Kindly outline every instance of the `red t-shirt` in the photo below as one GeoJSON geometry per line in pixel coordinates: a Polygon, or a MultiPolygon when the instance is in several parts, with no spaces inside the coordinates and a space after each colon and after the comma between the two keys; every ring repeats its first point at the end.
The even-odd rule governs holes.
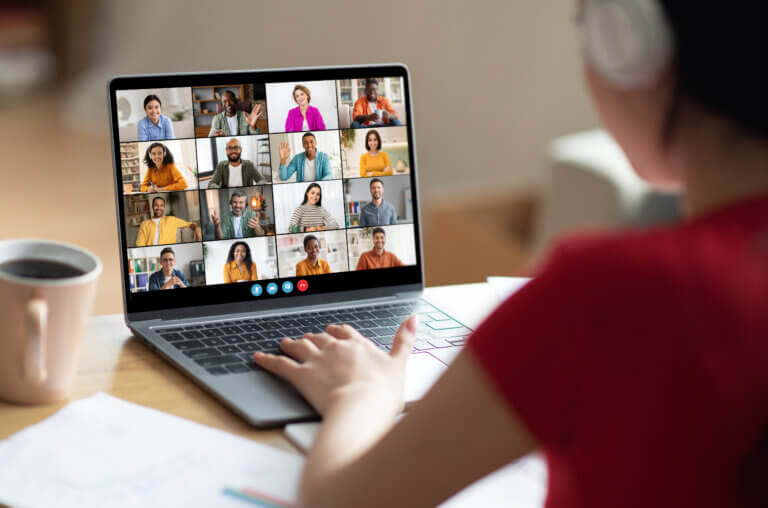
{"type": "MultiPolygon", "coordinates": [[[[468,347],[541,445],[550,469],[547,507],[743,507],[741,482],[745,457],[768,427],[768,195],[732,205],[680,225],[641,232],[577,237],[562,242],[534,279],[500,306],[470,338],[468,347]]],[[[768,482],[768,468],[762,474],[768,482]]]]}

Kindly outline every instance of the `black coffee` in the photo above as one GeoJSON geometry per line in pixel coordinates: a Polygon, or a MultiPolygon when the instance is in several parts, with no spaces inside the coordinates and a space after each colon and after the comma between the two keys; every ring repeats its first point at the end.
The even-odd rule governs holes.
{"type": "Polygon", "coordinates": [[[68,264],[55,261],[39,259],[21,259],[0,263],[0,271],[4,272],[11,275],[24,278],[47,279],[55,279],[75,277],[86,273],[79,268],[68,264]]]}

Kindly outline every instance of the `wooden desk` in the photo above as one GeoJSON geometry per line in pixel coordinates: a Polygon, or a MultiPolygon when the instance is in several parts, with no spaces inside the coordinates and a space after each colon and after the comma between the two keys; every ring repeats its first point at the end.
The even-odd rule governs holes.
{"type": "MultiPolygon", "coordinates": [[[[281,430],[256,430],[227,409],[172,366],[133,337],[125,325],[122,313],[92,317],[86,333],[80,365],[71,399],[79,399],[102,391],[123,399],[170,413],[269,445],[288,450],[295,450],[284,438],[281,430]]],[[[430,302],[473,328],[497,303],[497,296],[486,283],[428,288],[425,295],[430,302]]],[[[38,406],[21,406],[0,401],[0,440],[51,415],[65,404],[38,406]]]]}

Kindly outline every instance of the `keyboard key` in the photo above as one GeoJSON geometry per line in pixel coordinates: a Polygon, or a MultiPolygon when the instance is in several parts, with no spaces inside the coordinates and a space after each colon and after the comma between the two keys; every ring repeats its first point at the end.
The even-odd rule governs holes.
{"type": "Polygon", "coordinates": [[[206,346],[200,340],[189,340],[187,341],[178,342],[172,343],[176,348],[183,351],[190,349],[202,348],[206,346]]]}
{"type": "Polygon", "coordinates": [[[194,359],[220,355],[220,352],[215,348],[200,348],[198,349],[193,349],[184,351],[184,354],[189,357],[194,359]]]}
{"type": "Polygon", "coordinates": [[[462,328],[462,325],[455,321],[448,319],[449,320],[435,321],[431,321],[426,324],[431,328],[437,330],[442,330],[456,328],[462,328]]]}
{"type": "Polygon", "coordinates": [[[180,332],[184,330],[184,328],[182,327],[176,327],[174,328],[168,328],[157,330],[160,333],[164,333],[169,332],[167,333],[180,332]]]}
{"type": "Polygon", "coordinates": [[[437,348],[451,347],[451,344],[447,341],[443,339],[439,338],[429,338],[428,342],[437,348]]]}
{"type": "Polygon", "coordinates": [[[218,348],[219,351],[226,354],[239,353],[242,351],[237,347],[239,346],[231,345],[226,345],[218,348]]]}
{"type": "Polygon", "coordinates": [[[375,316],[369,312],[368,312],[362,311],[364,312],[355,312],[353,313],[354,317],[358,320],[370,320],[375,318],[375,316]]]}
{"type": "Polygon", "coordinates": [[[283,329],[279,330],[283,337],[298,338],[303,336],[304,334],[305,333],[297,328],[285,328],[287,329],[283,329]]]}
{"type": "Polygon", "coordinates": [[[265,330],[260,333],[260,335],[266,339],[280,339],[284,337],[284,336],[280,331],[276,330],[265,330]]]}
{"type": "Polygon", "coordinates": [[[240,363],[240,359],[234,355],[228,355],[226,356],[212,357],[200,358],[195,360],[198,364],[205,368],[225,365],[229,364],[240,363]]]}
{"type": "Polygon", "coordinates": [[[375,328],[379,326],[376,322],[372,320],[367,319],[365,320],[360,320],[355,323],[354,324],[356,328],[375,328]]]}
{"type": "Polygon", "coordinates": [[[414,343],[413,348],[414,350],[421,351],[426,350],[433,349],[433,346],[426,341],[424,340],[416,340],[414,343]]]}
{"type": "Polygon", "coordinates": [[[275,352],[280,351],[280,347],[278,342],[273,340],[268,340],[257,344],[261,347],[261,351],[266,352],[275,352]]]}
{"type": "Polygon", "coordinates": [[[375,332],[377,336],[382,337],[387,336],[391,336],[395,334],[397,329],[394,327],[381,327],[373,329],[375,332]]]}
{"type": "Polygon", "coordinates": [[[204,336],[209,338],[222,336],[223,334],[222,330],[216,329],[210,329],[206,328],[201,331],[201,332],[204,336]]]}
{"type": "Polygon", "coordinates": [[[371,313],[375,316],[379,318],[392,317],[394,316],[394,314],[387,310],[376,310],[371,313]]]}
{"type": "Polygon", "coordinates": [[[240,350],[246,353],[252,353],[260,350],[259,343],[245,343],[237,346],[240,350]]]}
{"type": "Polygon", "coordinates": [[[301,318],[296,320],[301,324],[302,328],[303,327],[319,325],[320,323],[317,319],[311,318],[301,318]]]}
{"type": "Polygon", "coordinates": [[[240,328],[247,332],[257,332],[262,330],[263,328],[259,325],[255,323],[248,323],[246,324],[240,325],[240,328]]]}
{"type": "Polygon", "coordinates": [[[450,343],[455,346],[462,346],[466,344],[466,338],[462,338],[458,339],[447,339],[449,343],[450,343]]]}
{"type": "Polygon", "coordinates": [[[443,330],[435,330],[429,329],[428,332],[431,336],[443,338],[448,338],[465,337],[470,336],[472,332],[467,328],[462,326],[462,327],[443,330]]]}
{"type": "Polygon", "coordinates": [[[428,315],[430,320],[435,321],[440,321],[450,319],[448,316],[442,313],[438,312],[433,312],[435,313],[429,313],[428,315]]]}
{"type": "Polygon", "coordinates": [[[226,367],[227,370],[231,373],[237,373],[250,372],[251,368],[248,366],[244,364],[239,364],[235,365],[231,365],[226,367]]]}
{"type": "Polygon", "coordinates": [[[360,329],[362,330],[358,330],[361,335],[368,338],[375,338],[376,334],[374,330],[372,329],[360,329]]]}
{"type": "Polygon", "coordinates": [[[236,326],[226,326],[221,328],[221,329],[225,334],[230,335],[238,334],[243,332],[243,331],[240,327],[236,326]]]}
{"type": "Polygon", "coordinates": [[[260,326],[265,330],[275,330],[281,328],[281,327],[277,322],[273,321],[266,321],[262,323],[260,323],[260,326]]]}
{"type": "Polygon", "coordinates": [[[400,321],[397,320],[393,318],[380,318],[376,320],[377,326],[392,326],[397,327],[400,325],[400,321]]]}
{"type": "Polygon", "coordinates": [[[227,370],[223,367],[214,367],[210,368],[205,369],[209,374],[216,375],[220,375],[229,374],[229,371],[227,370]]]}
{"type": "Polygon", "coordinates": [[[203,339],[202,341],[205,345],[210,346],[220,346],[225,345],[225,342],[220,338],[209,338],[207,339],[203,339]]]}
{"type": "Polygon", "coordinates": [[[290,319],[285,319],[277,322],[280,324],[282,329],[283,328],[295,328],[301,326],[301,325],[298,321],[290,319]]]}
{"type": "Polygon", "coordinates": [[[264,332],[259,333],[255,332],[250,332],[252,333],[246,333],[241,336],[246,340],[250,342],[265,340],[265,336],[261,334],[266,333],[264,332]]]}
{"type": "Polygon", "coordinates": [[[184,338],[189,339],[194,339],[203,338],[203,334],[197,331],[184,331],[180,333],[184,338]]]}
{"type": "Polygon", "coordinates": [[[382,337],[375,337],[377,338],[375,340],[379,343],[383,345],[391,345],[393,342],[393,337],[391,336],[386,336],[382,337]]]}
{"type": "Polygon", "coordinates": [[[166,341],[171,342],[184,340],[184,338],[181,334],[177,333],[164,333],[166,334],[161,334],[161,335],[166,341]]]}
{"type": "Polygon", "coordinates": [[[243,343],[247,341],[244,337],[240,336],[232,335],[234,336],[227,336],[221,337],[221,339],[225,344],[229,345],[233,345],[243,343]]]}

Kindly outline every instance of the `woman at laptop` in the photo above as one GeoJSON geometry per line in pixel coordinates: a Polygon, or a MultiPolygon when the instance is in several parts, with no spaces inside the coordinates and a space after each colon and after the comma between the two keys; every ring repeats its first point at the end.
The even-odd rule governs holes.
{"type": "Polygon", "coordinates": [[[302,203],[294,212],[289,222],[289,230],[292,232],[307,232],[320,231],[330,229],[338,229],[338,224],[326,209],[322,207],[322,189],[318,183],[311,183],[306,189],[302,203]]]}
{"type": "Polygon", "coordinates": [[[403,372],[417,329],[413,317],[401,325],[388,355],[374,348],[349,327],[331,326],[323,333],[281,342],[287,356],[254,355],[257,363],[292,382],[323,416],[323,423],[307,461],[299,493],[305,506],[435,506],[474,480],[530,452],[540,449],[549,463],[547,507],[766,507],[768,459],[768,106],[765,96],[768,81],[758,69],[768,42],[761,2],[682,2],[678,0],[585,0],[578,2],[587,80],[597,110],[640,176],[659,187],[682,190],[685,219],[679,224],[644,230],[574,236],[561,241],[529,284],[513,295],[477,329],[468,344],[427,395],[396,426],[391,423],[402,407],[403,372]]]}
{"type": "Polygon", "coordinates": [[[144,158],[144,162],[147,167],[147,171],[140,187],[141,192],[150,192],[184,190],[187,188],[187,182],[175,164],[173,155],[170,151],[164,144],[155,142],[151,144],[147,149],[144,158]]]}
{"type": "Polygon", "coordinates": [[[248,281],[255,281],[259,280],[256,264],[252,259],[251,251],[249,245],[245,242],[239,241],[232,244],[229,251],[226,263],[223,270],[223,275],[224,283],[230,283],[248,281]]]}

